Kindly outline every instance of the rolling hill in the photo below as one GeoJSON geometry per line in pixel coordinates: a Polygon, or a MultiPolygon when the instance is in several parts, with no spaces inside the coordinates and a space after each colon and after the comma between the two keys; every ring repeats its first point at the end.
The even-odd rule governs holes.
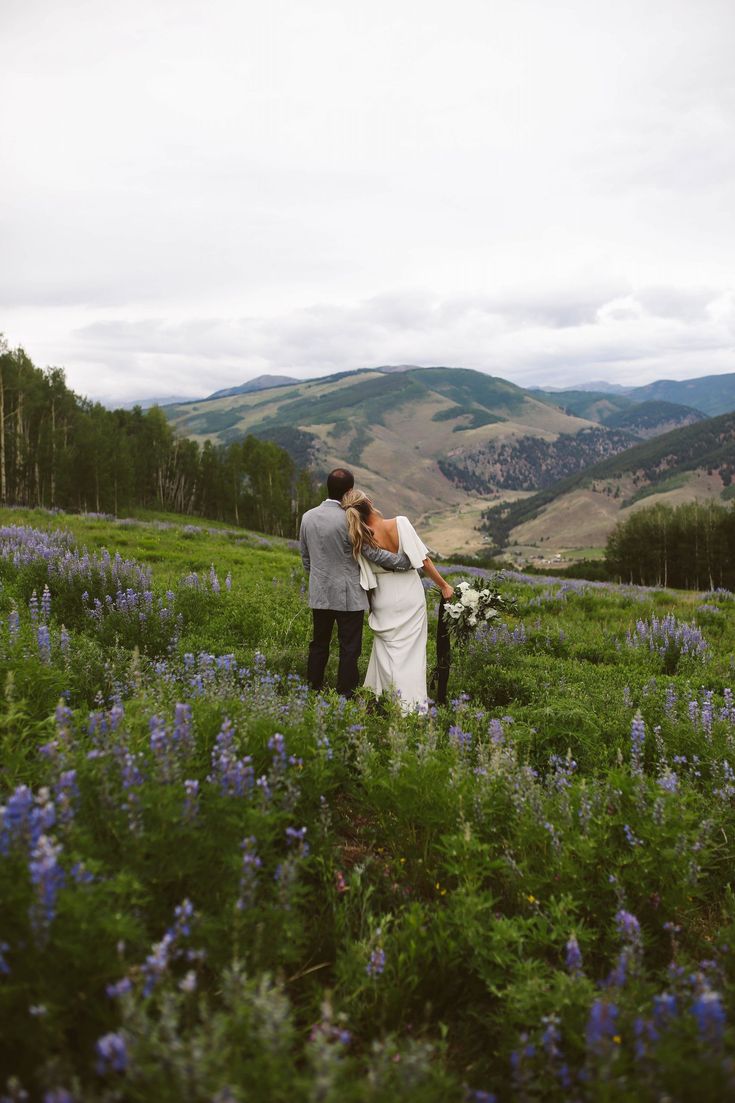
{"type": "Polygon", "coordinates": [[[583,401],[580,396],[592,394],[596,397],[602,395],[612,402],[627,399],[634,402],[662,401],[692,407],[709,416],[716,416],[735,410],[735,372],[681,380],[660,380],[638,387],[624,387],[620,385],[600,382],[579,385],[575,390],[549,391],[545,392],[557,402],[571,409],[583,401]]]}
{"type": "Polygon", "coordinates": [[[735,410],[735,373],[728,373],[678,381],[662,380],[628,391],[629,396],[638,402],[653,400],[670,402],[692,406],[711,417],[735,410]]]}
{"type": "MultiPolygon", "coordinates": [[[[626,452],[643,438],[689,422],[707,425],[698,410],[654,398],[641,404],[626,396],[587,392],[543,392],[526,390],[500,378],[461,368],[396,366],[345,372],[295,383],[276,377],[274,386],[232,388],[207,399],[168,407],[165,413],[183,436],[226,444],[250,434],[276,442],[321,476],[338,463],[350,464],[358,480],[388,512],[405,512],[420,523],[429,540],[435,535],[441,552],[477,550],[483,542],[476,525],[490,502],[507,503],[514,512],[536,491],[553,492],[561,478],[575,479],[626,452]]],[[[566,546],[587,546],[591,514],[583,513],[564,528],[566,546]],[[578,522],[578,536],[568,531],[578,522]]],[[[516,512],[510,513],[512,525],[501,524],[506,536],[515,523],[516,512]]],[[[614,512],[607,495],[605,517],[614,512]]],[[[626,488],[624,498],[636,488],[626,488]]]]}
{"type": "Polygon", "coordinates": [[[688,500],[729,499],[732,494],[735,471],[735,412],[689,425],[630,448],[521,501],[492,508],[484,514],[484,528],[496,546],[545,547],[553,550],[600,546],[616,523],[632,510],[658,502],[677,504],[688,500]]]}
{"type": "MultiPolygon", "coordinates": [[[[482,541],[473,528],[488,495],[516,497],[518,488],[487,484],[480,494],[446,477],[440,463],[456,448],[472,449],[492,442],[536,440],[551,444],[561,438],[572,443],[580,430],[600,429],[589,421],[566,413],[557,406],[509,382],[479,372],[455,368],[405,368],[399,371],[364,369],[259,391],[224,396],[167,408],[165,413],[181,433],[198,440],[228,443],[250,433],[285,446],[299,462],[309,462],[320,475],[338,463],[349,463],[360,482],[389,510],[399,510],[426,521],[459,512],[468,519],[460,523],[459,546],[478,546],[482,541]]],[[[618,446],[630,443],[627,437],[618,446]]]]}
{"type": "Polygon", "coordinates": [[[237,386],[219,390],[208,396],[207,400],[227,397],[255,392],[292,384],[300,382],[296,378],[283,375],[260,375],[237,386]]]}

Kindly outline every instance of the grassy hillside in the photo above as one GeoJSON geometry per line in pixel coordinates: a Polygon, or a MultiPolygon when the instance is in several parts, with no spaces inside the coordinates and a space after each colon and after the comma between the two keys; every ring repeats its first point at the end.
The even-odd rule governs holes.
{"type": "Polygon", "coordinates": [[[569,414],[596,422],[609,428],[629,431],[640,439],[662,434],[680,426],[704,419],[706,415],[693,407],[659,399],[640,400],[632,394],[619,394],[602,392],[569,390],[562,392],[533,391],[548,402],[559,406],[569,414]]]}
{"type": "MultiPolygon", "coordinates": [[[[445,533],[444,519],[487,494],[497,495],[510,484],[502,479],[469,490],[444,476],[441,461],[459,447],[470,450],[490,442],[525,440],[555,441],[562,433],[569,439],[591,424],[506,381],[476,371],[438,367],[385,372],[373,370],[350,372],[251,394],[231,396],[169,408],[166,412],[179,431],[196,439],[229,442],[249,433],[275,441],[290,451],[300,464],[308,460],[321,473],[342,462],[351,465],[360,484],[374,495],[385,512],[405,512],[419,522],[430,518],[445,533]]],[[[462,547],[473,529],[463,526],[446,552],[462,547]]]]}
{"type": "Polygon", "coordinates": [[[551,392],[538,390],[532,392],[546,401],[561,408],[571,415],[599,423],[606,423],[609,418],[614,416],[634,405],[634,400],[623,395],[602,392],[566,390],[562,392],[551,392]]]}
{"type": "Polygon", "coordinates": [[[735,410],[735,373],[720,374],[679,381],[669,380],[662,380],[628,391],[629,396],[638,402],[652,400],[672,402],[691,406],[710,416],[715,416],[735,410]]]}
{"type": "Polygon", "coordinates": [[[2,510],[0,521],[0,1065],[6,1098],[89,1103],[278,1100],[301,1103],[484,1103],[519,1099],[600,1103],[731,1098],[735,1010],[731,879],[735,853],[732,757],[732,594],[697,595],[508,575],[499,585],[517,600],[517,614],[455,650],[448,706],[405,718],[394,703],[313,694],[302,683],[310,626],[299,559],[288,542],[165,516],[127,521],[2,510]]]}
{"type": "MultiPolygon", "coordinates": [[[[691,485],[696,496],[717,496],[730,484],[735,467],[735,414],[727,414],[678,429],[624,451],[521,501],[491,509],[485,516],[487,530],[499,547],[506,546],[511,537],[516,538],[523,526],[535,521],[534,537],[538,540],[558,535],[559,513],[569,514],[570,509],[597,515],[599,531],[610,531],[620,510],[641,497],[644,489],[650,497],[658,491],[664,494],[681,487],[691,485]],[[704,487],[696,472],[711,473],[704,487]]],[[[590,544],[589,533],[580,530],[580,540],[590,544]]]]}
{"type": "Polygon", "coordinates": [[[608,427],[629,431],[641,438],[648,438],[661,435],[679,427],[705,420],[706,415],[691,407],[661,400],[648,400],[625,408],[607,418],[605,423],[608,427]]]}

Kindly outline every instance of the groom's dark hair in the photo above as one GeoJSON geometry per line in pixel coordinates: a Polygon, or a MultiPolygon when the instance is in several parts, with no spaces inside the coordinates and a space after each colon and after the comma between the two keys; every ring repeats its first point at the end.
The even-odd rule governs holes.
{"type": "Polygon", "coordinates": [[[327,478],[327,487],[329,499],[340,500],[346,492],[354,487],[354,476],[350,470],[343,468],[337,468],[330,472],[327,478]]]}

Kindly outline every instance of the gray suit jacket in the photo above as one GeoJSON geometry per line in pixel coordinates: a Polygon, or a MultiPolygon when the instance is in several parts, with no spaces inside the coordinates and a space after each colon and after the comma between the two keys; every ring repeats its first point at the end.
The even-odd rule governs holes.
{"type": "MultiPolygon", "coordinates": [[[[346,516],[338,501],[328,499],[303,515],[300,530],[300,543],[302,560],[309,577],[309,604],[311,608],[344,611],[366,610],[368,606],[367,594],[360,584],[360,571],[349,539],[346,516]]],[[[365,558],[389,570],[411,570],[410,560],[403,552],[396,554],[382,549],[364,546],[362,552],[365,558]]]]}

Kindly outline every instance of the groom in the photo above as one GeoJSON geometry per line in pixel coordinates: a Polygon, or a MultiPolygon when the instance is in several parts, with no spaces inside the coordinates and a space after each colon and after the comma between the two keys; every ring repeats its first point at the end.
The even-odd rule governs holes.
{"type": "MultiPolygon", "coordinates": [[[[300,543],[303,565],[309,576],[309,602],[313,617],[313,631],[308,654],[307,679],[312,689],[321,690],[328,659],[334,623],[338,624],[339,655],[337,693],[351,698],[358,684],[358,659],[361,652],[364,611],[368,608],[367,596],[360,584],[360,572],[348,534],[346,515],[340,504],[342,496],[354,486],[354,477],[348,469],[338,468],[330,473],[327,480],[328,499],[303,515],[300,530],[300,543]]],[[[404,553],[395,554],[379,548],[362,545],[362,556],[388,570],[408,570],[412,565],[404,553]]]]}

